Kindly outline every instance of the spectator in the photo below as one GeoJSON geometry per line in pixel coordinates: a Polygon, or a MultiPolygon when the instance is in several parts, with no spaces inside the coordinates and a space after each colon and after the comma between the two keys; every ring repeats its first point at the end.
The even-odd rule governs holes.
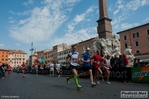
{"type": "Polygon", "coordinates": [[[124,63],[125,67],[128,67],[128,59],[126,55],[124,53],[123,55],[124,59],[124,63]]]}
{"type": "Polygon", "coordinates": [[[4,77],[4,71],[5,73],[3,65],[0,65],[0,79],[3,79],[4,77]]]}
{"type": "Polygon", "coordinates": [[[110,63],[113,69],[114,66],[114,57],[112,56],[110,60],[110,63]]]}
{"type": "Polygon", "coordinates": [[[125,66],[124,62],[124,58],[121,54],[119,57],[119,66],[122,68],[126,67],[125,66]]]}
{"type": "Polygon", "coordinates": [[[119,59],[117,55],[115,55],[114,59],[113,63],[114,61],[113,65],[114,63],[114,68],[119,68],[119,59]]]}

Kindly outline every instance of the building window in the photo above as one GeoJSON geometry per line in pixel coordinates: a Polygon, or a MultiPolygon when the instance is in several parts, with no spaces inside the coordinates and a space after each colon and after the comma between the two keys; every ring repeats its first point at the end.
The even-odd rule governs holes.
{"type": "Polygon", "coordinates": [[[135,46],[139,46],[139,42],[137,41],[135,41],[135,46]]]}
{"type": "Polygon", "coordinates": [[[139,54],[140,52],[140,50],[136,50],[136,54],[139,54]]]}
{"type": "Polygon", "coordinates": [[[124,39],[125,40],[127,40],[127,36],[125,34],[124,39]]]}
{"type": "Polygon", "coordinates": [[[128,48],[128,44],[126,43],[124,44],[125,48],[128,48]]]}
{"type": "Polygon", "coordinates": [[[135,38],[139,37],[139,33],[137,32],[135,33],[133,33],[133,38],[135,38]]]}
{"type": "Polygon", "coordinates": [[[147,35],[149,35],[149,28],[147,31],[147,35]]]}

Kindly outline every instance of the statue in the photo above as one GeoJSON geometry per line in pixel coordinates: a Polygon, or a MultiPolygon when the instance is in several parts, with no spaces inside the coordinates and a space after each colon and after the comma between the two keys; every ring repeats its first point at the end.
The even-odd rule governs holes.
{"type": "Polygon", "coordinates": [[[124,53],[128,58],[128,64],[131,68],[133,66],[134,60],[135,58],[133,54],[132,53],[131,45],[130,47],[129,45],[127,49],[125,49],[124,53]]]}
{"type": "Polygon", "coordinates": [[[93,44],[94,49],[96,52],[99,48],[101,51],[103,56],[108,55],[114,56],[115,55],[121,55],[120,50],[120,43],[118,39],[117,40],[115,35],[107,39],[101,38],[96,38],[95,42],[93,44]]]}

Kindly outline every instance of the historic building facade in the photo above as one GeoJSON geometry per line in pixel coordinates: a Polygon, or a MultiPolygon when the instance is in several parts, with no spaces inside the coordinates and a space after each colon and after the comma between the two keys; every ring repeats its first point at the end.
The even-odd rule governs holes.
{"type": "Polygon", "coordinates": [[[0,65],[4,64],[8,64],[8,53],[9,51],[5,49],[0,49],[0,65]]]}
{"type": "Polygon", "coordinates": [[[8,57],[8,64],[12,66],[12,67],[20,65],[19,66],[24,62],[25,64],[26,62],[26,55],[28,54],[21,50],[9,50],[8,57]]]}
{"type": "Polygon", "coordinates": [[[118,32],[117,34],[121,35],[120,36],[121,49],[121,53],[124,53],[124,50],[129,46],[131,46],[132,50],[132,52],[135,56],[136,58],[145,59],[149,59],[149,23],[148,23],[146,24],[145,24],[132,28],[122,31],[118,32]]]}

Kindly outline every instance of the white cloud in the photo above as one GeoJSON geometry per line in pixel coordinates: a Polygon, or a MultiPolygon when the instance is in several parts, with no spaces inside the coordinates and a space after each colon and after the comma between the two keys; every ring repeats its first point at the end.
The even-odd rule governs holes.
{"type": "Polygon", "coordinates": [[[34,3],[33,0],[28,0],[28,2],[24,2],[23,5],[26,6],[30,5],[31,4],[32,5],[34,3]]]}
{"type": "MultiPolygon", "coordinates": [[[[131,16],[136,13],[137,10],[142,7],[145,6],[149,5],[149,4],[148,0],[132,0],[128,1],[128,0],[127,1],[123,0],[117,0],[115,7],[112,7],[114,8],[109,10],[112,11],[113,11],[113,15],[114,15],[112,19],[113,19],[112,23],[113,27],[113,30],[116,30],[117,29],[121,31],[120,29],[125,29],[129,27],[132,27],[138,25],[135,23],[129,24],[125,23],[121,23],[123,22],[131,16]]],[[[149,20],[147,19],[145,20],[143,21],[145,21],[149,20]]]]}
{"type": "Polygon", "coordinates": [[[139,7],[148,5],[149,4],[148,0],[131,0],[126,6],[128,10],[137,10],[139,7]]]}
{"type": "Polygon", "coordinates": [[[57,38],[58,37],[54,38],[55,39],[51,41],[51,44],[55,45],[60,44],[63,42],[64,43],[68,44],[69,45],[74,44],[83,40],[86,40],[91,38],[94,37],[98,36],[97,32],[96,28],[97,30],[97,27],[89,27],[91,28],[82,29],[72,33],[66,33],[63,37],[57,38]]]}
{"type": "Polygon", "coordinates": [[[4,44],[0,44],[0,48],[4,48],[4,44]]]}
{"type": "MultiPolygon", "coordinates": [[[[48,40],[51,36],[68,18],[66,15],[71,12],[68,11],[72,11],[69,9],[72,9],[72,5],[73,5],[80,0],[71,0],[73,1],[67,0],[46,0],[43,2],[41,2],[45,5],[42,7],[35,7],[34,9],[30,10],[30,17],[29,17],[25,19],[21,19],[16,22],[13,24],[12,25],[10,29],[10,35],[11,37],[16,39],[22,42],[30,43],[31,42],[37,42],[44,41],[48,40]],[[65,10],[64,7],[67,6],[67,7],[65,10]]],[[[22,14],[24,13],[19,13],[22,14]]],[[[12,21],[11,19],[10,21],[12,21]]]]}
{"type": "Polygon", "coordinates": [[[14,45],[21,46],[19,45],[21,44],[17,43],[14,45]]]}
{"type": "Polygon", "coordinates": [[[68,44],[68,45],[73,44],[79,42],[83,40],[86,40],[90,38],[95,37],[98,35],[97,32],[97,27],[95,27],[83,28],[79,30],[75,30],[77,29],[75,28],[78,24],[84,22],[82,21],[87,21],[87,22],[91,20],[87,18],[89,14],[90,15],[94,10],[96,8],[92,6],[90,7],[83,13],[79,15],[74,16],[76,17],[72,20],[73,21],[69,23],[67,27],[69,29],[65,32],[67,33],[62,37],[58,38],[59,37],[55,37],[52,41],[51,39],[52,42],[50,43],[53,45],[61,44],[62,42],[68,44]]]}
{"type": "Polygon", "coordinates": [[[87,19],[86,21],[91,21],[91,19],[87,19]]]}
{"type": "Polygon", "coordinates": [[[119,9],[118,9],[112,13],[114,14],[115,16],[119,11],[119,9]]]}
{"type": "Polygon", "coordinates": [[[15,13],[14,11],[7,11],[11,14],[21,16],[29,15],[31,11],[29,10],[27,10],[27,11],[15,13]]]}
{"type": "Polygon", "coordinates": [[[149,17],[144,20],[142,21],[145,22],[149,22],[149,17]]]}
{"type": "MultiPolygon", "coordinates": [[[[145,6],[149,4],[148,0],[131,0],[126,2],[125,0],[117,0],[116,5],[113,9],[114,9],[116,10],[112,12],[116,15],[119,11],[120,13],[120,11],[124,13],[125,12],[130,11],[134,11],[138,9],[140,7],[145,6]]],[[[112,11],[111,9],[110,11],[112,11]]]]}
{"type": "Polygon", "coordinates": [[[89,14],[89,13],[93,12],[95,7],[92,6],[88,8],[83,14],[77,15],[76,16],[71,23],[69,23],[67,27],[68,29],[68,31],[66,32],[71,33],[72,32],[77,24],[85,20],[88,21],[90,21],[85,19],[89,14]]]}
{"type": "Polygon", "coordinates": [[[127,29],[132,28],[141,24],[137,23],[131,23],[133,24],[126,23],[122,23],[121,25],[121,29],[127,29]]]}
{"type": "Polygon", "coordinates": [[[120,23],[122,24],[118,24],[113,27],[114,29],[114,33],[122,31],[128,29],[135,27],[140,25],[140,23],[120,23]]]}

